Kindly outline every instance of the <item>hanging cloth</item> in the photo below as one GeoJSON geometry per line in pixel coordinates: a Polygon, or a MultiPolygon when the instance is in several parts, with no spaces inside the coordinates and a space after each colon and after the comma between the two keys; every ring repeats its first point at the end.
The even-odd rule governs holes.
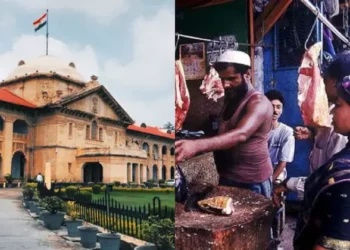
{"type": "Polygon", "coordinates": [[[322,1],[324,2],[325,11],[327,14],[329,18],[331,18],[339,14],[339,0],[326,0],[322,1]]]}

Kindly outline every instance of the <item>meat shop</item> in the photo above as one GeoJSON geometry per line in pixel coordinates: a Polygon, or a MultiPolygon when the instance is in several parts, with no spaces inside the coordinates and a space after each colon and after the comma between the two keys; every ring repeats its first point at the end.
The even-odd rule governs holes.
{"type": "Polygon", "coordinates": [[[265,249],[350,249],[350,229],[348,209],[350,202],[339,197],[350,197],[350,161],[345,152],[349,146],[348,139],[339,108],[341,101],[350,96],[350,55],[349,16],[350,0],[176,0],[175,39],[175,84],[176,142],[175,146],[176,164],[176,249],[244,250],[265,249]]]}

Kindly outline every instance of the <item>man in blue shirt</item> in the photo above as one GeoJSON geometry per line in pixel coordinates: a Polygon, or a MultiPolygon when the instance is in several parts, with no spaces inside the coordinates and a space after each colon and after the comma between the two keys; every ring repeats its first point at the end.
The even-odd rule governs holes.
{"type": "Polygon", "coordinates": [[[271,126],[271,130],[269,133],[269,137],[268,144],[270,157],[274,168],[274,172],[272,178],[273,183],[280,183],[287,178],[286,164],[292,162],[294,158],[295,146],[295,140],[292,128],[278,121],[283,111],[284,99],[281,93],[275,90],[271,90],[266,93],[266,97],[270,100],[273,106],[273,117],[271,126]]]}

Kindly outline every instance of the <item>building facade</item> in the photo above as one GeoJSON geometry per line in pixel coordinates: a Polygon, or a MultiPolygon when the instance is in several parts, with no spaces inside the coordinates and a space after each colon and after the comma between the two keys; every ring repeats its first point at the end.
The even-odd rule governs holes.
{"type": "Polygon", "coordinates": [[[6,174],[10,174],[16,179],[36,176],[39,172],[44,174],[46,164],[51,163],[51,180],[61,182],[111,182],[118,181],[122,183],[132,182],[141,183],[150,179],[173,179],[175,162],[174,133],[145,125],[137,126],[128,114],[98,80],[97,76],[92,76],[90,81],[86,81],[77,71],[74,63],[67,63],[55,57],[49,56],[43,56],[31,61],[20,61],[18,65],[0,85],[0,178],[3,179],[6,174]]]}

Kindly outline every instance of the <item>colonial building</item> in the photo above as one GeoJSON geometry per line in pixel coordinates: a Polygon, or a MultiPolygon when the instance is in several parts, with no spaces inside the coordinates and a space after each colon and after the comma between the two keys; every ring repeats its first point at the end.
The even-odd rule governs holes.
{"type": "Polygon", "coordinates": [[[31,61],[20,61],[17,66],[0,85],[0,179],[9,173],[16,179],[36,176],[40,171],[43,175],[47,163],[51,164],[51,179],[59,181],[89,182],[94,181],[112,182],[116,181],[141,183],[149,179],[173,179],[175,162],[174,153],[174,134],[145,124],[137,127],[132,119],[107,90],[104,86],[99,84],[97,76],[92,76],[90,81],[86,81],[76,69],[74,63],[68,63],[51,56],[43,56],[31,61]]]}

